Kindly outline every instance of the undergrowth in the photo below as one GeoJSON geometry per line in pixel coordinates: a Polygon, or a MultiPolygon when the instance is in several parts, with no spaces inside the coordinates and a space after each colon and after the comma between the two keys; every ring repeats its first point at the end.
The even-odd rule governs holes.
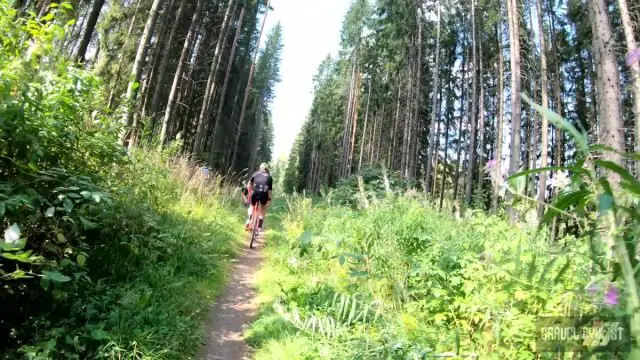
{"type": "Polygon", "coordinates": [[[256,349],[256,359],[420,359],[445,358],[516,359],[551,358],[555,354],[536,352],[536,320],[538,316],[564,316],[588,313],[614,313],[614,309],[605,309],[601,295],[590,295],[584,288],[594,279],[588,242],[568,236],[552,244],[534,228],[512,226],[500,218],[476,211],[460,219],[439,212],[413,196],[390,194],[386,197],[369,198],[366,208],[349,208],[296,196],[289,198],[287,211],[282,216],[281,231],[270,233],[266,264],[259,274],[259,288],[264,310],[248,332],[249,343],[256,349]]]}
{"type": "Polygon", "coordinates": [[[237,249],[242,210],[230,204],[229,191],[212,177],[207,179],[197,166],[176,155],[177,145],[165,150],[140,149],[127,154],[118,143],[119,123],[106,105],[104,85],[94,74],[72,64],[58,54],[54,46],[65,32],[56,19],[64,21],[69,4],[56,5],[45,17],[19,18],[10,1],[0,0],[0,31],[3,35],[0,57],[0,229],[3,233],[0,243],[0,359],[182,359],[193,355],[200,345],[206,311],[223,284],[229,259],[237,249]]]}

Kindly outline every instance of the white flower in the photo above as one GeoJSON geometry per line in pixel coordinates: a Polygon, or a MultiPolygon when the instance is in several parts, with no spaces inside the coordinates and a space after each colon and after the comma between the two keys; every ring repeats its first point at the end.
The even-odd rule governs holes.
{"type": "Polygon", "coordinates": [[[557,172],[553,178],[551,180],[551,185],[561,190],[568,186],[570,182],[570,180],[565,173],[561,172],[557,172]]]}
{"type": "Polygon", "coordinates": [[[45,212],[45,216],[48,217],[53,217],[55,212],[55,208],[53,207],[49,207],[45,212]]]}
{"type": "Polygon", "coordinates": [[[4,238],[5,242],[9,244],[13,244],[17,242],[20,238],[21,232],[19,227],[17,223],[14,223],[14,224],[7,228],[4,233],[4,238]]]}

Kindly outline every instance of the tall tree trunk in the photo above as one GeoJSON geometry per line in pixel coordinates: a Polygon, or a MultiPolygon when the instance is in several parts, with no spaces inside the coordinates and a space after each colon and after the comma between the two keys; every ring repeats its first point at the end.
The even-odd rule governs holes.
{"type": "MultiPolygon", "coordinates": [[[[521,85],[521,71],[520,48],[519,23],[519,12],[517,4],[517,0],[507,0],[507,8],[509,23],[510,45],[511,83],[511,137],[510,152],[509,175],[516,173],[520,165],[521,139],[521,101],[520,97],[521,85]]],[[[508,210],[509,217],[511,221],[515,221],[515,213],[512,207],[509,205],[508,210]]]]}
{"type": "Polygon", "coordinates": [[[357,130],[358,110],[359,106],[360,88],[361,73],[357,69],[356,76],[356,83],[355,90],[353,111],[352,130],[350,140],[350,148],[347,163],[346,172],[347,170],[346,177],[351,175],[352,164],[355,145],[355,138],[357,130]]]}
{"type": "Polygon", "coordinates": [[[164,89],[164,80],[170,58],[170,53],[172,49],[186,1],[187,0],[181,0],[177,10],[173,24],[167,41],[165,45],[161,56],[161,60],[158,71],[158,76],[152,99],[150,110],[152,115],[152,128],[155,132],[156,119],[158,118],[158,111],[160,106],[162,90],[164,89]]]}
{"type": "MultiPolygon", "coordinates": [[[[437,160],[438,155],[437,144],[434,142],[437,111],[435,110],[438,108],[440,100],[438,96],[439,82],[440,60],[440,48],[441,26],[441,14],[440,1],[436,0],[437,17],[436,32],[436,43],[435,62],[435,66],[433,70],[432,99],[431,122],[430,126],[428,144],[429,148],[428,152],[427,165],[425,173],[425,183],[430,184],[430,180],[432,172],[432,168],[434,161],[434,152],[437,160]]],[[[428,184],[425,191],[432,193],[434,189],[429,189],[428,184]]]]}
{"type": "Polygon", "coordinates": [[[344,122],[344,128],[342,144],[342,155],[340,163],[340,177],[346,177],[346,171],[348,155],[348,151],[349,147],[348,145],[350,129],[352,118],[352,108],[354,103],[353,100],[355,92],[355,86],[357,54],[354,53],[354,56],[352,62],[352,67],[350,83],[349,88],[349,95],[346,114],[344,122]]]}
{"type": "MultiPolygon", "coordinates": [[[[484,76],[483,61],[482,35],[478,42],[479,68],[479,88],[480,86],[478,117],[479,146],[478,161],[478,185],[477,192],[481,197],[483,194],[484,177],[483,176],[485,145],[485,110],[484,85],[483,78],[484,76]]],[[[485,206],[483,202],[483,209],[485,206]]]]}
{"type": "MultiPolygon", "coordinates": [[[[497,128],[497,133],[495,141],[495,165],[498,170],[495,171],[502,171],[502,157],[503,135],[504,100],[504,62],[501,26],[496,26],[496,31],[498,42],[498,61],[497,65],[498,79],[498,112],[496,128],[497,128]]],[[[492,199],[492,210],[495,214],[497,210],[499,201],[499,189],[494,189],[492,199]]]]}
{"type": "MultiPolygon", "coordinates": [[[[468,109],[468,100],[466,97],[466,91],[467,87],[464,85],[466,80],[467,70],[467,64],[468,54],[465,54],[468,50],[463,51],[462,68],[462,91],[460,105],[460,115],[458,123],[457,155],[456,160],[456,165],[455,176],[453,184],[454,188],[452,198],[455,203],[458,194],[460,175],[460,167],[462,156],[462,151],[463,127],[464,123],[463,119],[468,109]]],[[[463,39],[462,44],[466,44],[466,39],[463,39]]]]}
{"type": "Polygon", "coordinates": [[[395,169],[395,162],[396,144],[398,124],[399,119],[400,103],[401,87],[399,84],[398,87],[397,102],[396,111],[394,125],[392,135],[392,145],[389,150],[390,150],[389,154],[390,154],[388,159],[389,163],[388,167],[395,169]]]}
{"type": "Polygon", "coordinates": [[[241,34],[245,11],[245,4],[243,4],[240,14],[230,54],[229,55],[226,72],[221,91],[213,130],[211,136],[209,158],[208,164],[213,167],[216,160],[218,154],[216,153],[215,148],[217,141],[217,137],[221,125],[227,89],[238,41],[241,34]]]}
{"type": "MultiPolygon", "coordinates": [[[[443,158],[443,169],[441,189],[440,194],[439,205],[439,209],[442,210],[444,201],[444,197],[446,182],[447,173],[448,157],[449,132],[449,124],[451,119],[449,115],[452,113],[449,111],[450,105],[453,107],[453,99],[451,96],[447,96],[447,117],[445,121],[445,131],[444,129],[445,136],[443,158]]],[[[449,74],[447,83],[450,91],[452,90],[452,80],[449,74]]],[[[437,157],[439,152],[437,146],[435,150],[437,157]]]]}
{"type": "Polygon", "coordinates": [[[184,42],[180,57],[178,60],[178,64],[176,72],[174,76],[173,82],[167,102],[161,129],[160,134],[160,144],[163,145],[168,139],[168,131],[171,124],[171,120],[176,102],[176,97],[178,90],[178,86],[182,78],[184,65],[191,46],[192,40],[195,36],[195,32],[198,25],[202,10],[204,0],[198,0],[195,11],[192,18],[191,24],[184,42]]]}
{"type": "MultiPolygon", "coordinates": [[[[107,104],[107,108],[112,110],[115,109],[115,91],[118,84],[120,80],[122,70],[121,72],[125,57],[121,54],[118,64],[116,68],[116,74],[115,79],[112,83],[108,100],[107,104]]],[[[123,48],[127,43],[131,36],[136,20],[137,14],[142,2],[141,0],[136,0],[136,7],[128,28],[127,36],[124,41],[123,48]]]]}
{"type": "MultiPolygon", "coordinates": [[[[630,66],[631,70],[631,84],[633,95],[633,108],[635,120],[635,152],[640,154],[640,63],[637,61],[633,61],[630,66]]],[[[618,0],[618,8],[620,12],[628,53],[630,53],[639,47],[636,41],[637,32],[638,28],[634,31],[633,25],[626,0],[618,0]]],[[[640,161],[636,163],[636,176],[640,178],[640,161]]]]}
{"type": "Polygon", "coordinates": [[[223,46],[226,44],[232,18],[237,6],[237,1],[233,0],[229,0],[223,22],[221,31],[217,41],[213,59],[210,69],[204,96],[202,102],[201,110],[197,122],[197,128],[193,151],[198,153],[203,149],[204,145],[203,139],[206,133],[211,104],[215,94],[215,88],[221,62],[223,46]]]}
{"type": "MultiPolygon", "coordinates": [[[[540,44],[541,98],[541,106],[546,108],[549,106],[548,95],[548,76],[546,56],[546,52],[545,33],[543,25],[543,15],[541,3],[542,0],[536,0],[539,44],[540,44]]],[[[548,167],[548,146],[549,142],[548,135],[548,118],[542,113],[541,136],[541,155],[540,168],[548,167]]],[[[537,210],[538,219],[542,219],[544,212],[544,203],[546,199],[546,194],[547,188],[546,184],[547,176],[546,172],[541,172],[539,178],[538,193],[537,198],[539,203],[537,210]]]]}
{"type": "Polygon", "coordinates": [[[127,145],[131,132],[130,128],[132,124],[135,109],[135,105],[137,98],[139,83],[147,53],[149,43],[152,36],[152,31],[155,25],[158,15],[158,10],[162,0],[154,0],[142,35],[140,39],[132,71],[131,76],[126,95],[126,99],[125,126],[124,130],[121,134],[120,141],[122,145],[127,145]]]}
{"type": "Polygon", "coordinates": [[[370,78],[369,82],[369,86],[367,99],[367,103],[365,113],[364,126],[362,134],[360,149],[359,161],[358,164],[358,173],[359,173],[361,169],[362,161],[365,145],[365,139],[367,131],[367,127],[369,108],[371,92],[372,84],[372,78],[370,78]]]}
{"type": "Polygon", "coordinates": [[[476,161],[476,149],[477,127],[477,75],[478,71],[477,66],[476,35],[475,10],[475,1],[471,0],[471,7],[472,39],[472,89],[471,93],[472,101],[470,116],[470,134],[471,138],[469,144],[469,152],[468,150],[469,159],[466,176],[465,197],[464,203],[468,205],[471,204],[473,181],[474,165],[476,161]]]}
{"type": "Polygon", "coordinates": [[[593,34],[593,46],[598,77],[597,85],[599,110],[598,114],[600,122],[600,141],[618,152],[605,152],[604,158],[622,165],[620,153],[624,152],[625,148],[623,129],[623,115],[619,82],[619,74],[614,46],[611,40],[614,38],[610,24],[607,7],[605,0],[589,0],[593,34]]]}
{"type": "Polygon", "coordinates": [[[257,44],[253,58],[250,70],[249,77],[246,87],[241,111],[240,115],[238,128],[236,132],[234,141],[233,152],[231,163],[231,168],[236,170],[237,160],[237,155],[239,151],[239,142],[243,127],[245,118],[246,110],[250,93],[252,88],[256,62],[259,51],[260,46],[259,45],[263,34],[266,21],[270,5],[271,0],[267,0],[266,9],[262,21],[261,29],[258,38],[257,44]]]}
{"type": "Polygon", "coordinates": [[[82,38],[76,57],[76,61],[81,62],[85,61],[85,56],[97,22],[99,16],[103,7],[105,0],[94,0],[92,6],[83,37],[82,38]]]}

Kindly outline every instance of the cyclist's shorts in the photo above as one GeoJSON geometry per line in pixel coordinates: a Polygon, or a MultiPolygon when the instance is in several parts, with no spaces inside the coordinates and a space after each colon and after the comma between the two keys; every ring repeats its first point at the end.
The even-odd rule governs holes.
{"type": "Polygon", "coordinates": [[[252,206],[256,204],[258,202],[260,202],[262,206],[266,205],[269,199],[269,195],[268,192],[260,192],[256,191],[252,193],[251,198],[251,204],[252,206]]]}

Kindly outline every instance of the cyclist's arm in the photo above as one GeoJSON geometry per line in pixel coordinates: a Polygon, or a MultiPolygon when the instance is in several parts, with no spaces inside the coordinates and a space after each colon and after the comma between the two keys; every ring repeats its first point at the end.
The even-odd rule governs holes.
{"type": "Polygon", "coordinates": [[[273,180],[271,176],[269,174],[268,181],[268,197],[269,201],[271,201],[272,195],[273,184],[273,180]]]}

